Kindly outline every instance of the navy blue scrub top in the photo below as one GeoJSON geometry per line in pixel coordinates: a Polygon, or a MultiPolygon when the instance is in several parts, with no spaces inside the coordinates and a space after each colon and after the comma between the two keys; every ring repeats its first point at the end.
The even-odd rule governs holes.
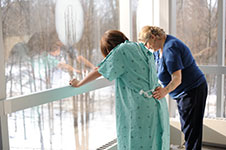
{"type": "Polygon", "coordinates": [[[196,63],[193,57],[189,48],[181,41],[175,37],[168,34],[163,48],[163,54],[161,58],[159,56],[159,51],[155,52],[154,53],[156,64],[157,65],[158,77],[164,87],[168,85],[168,84],[171,80],[171,74],[176,71],[181,70],[182,72],[182,83],[173,91],[168,94],[174,99],[182,97],[181,96],[185,93],[193,88],[197,87],[201,84],[206,81],[204,74],[201,71],[196,64],[196,63]]]}

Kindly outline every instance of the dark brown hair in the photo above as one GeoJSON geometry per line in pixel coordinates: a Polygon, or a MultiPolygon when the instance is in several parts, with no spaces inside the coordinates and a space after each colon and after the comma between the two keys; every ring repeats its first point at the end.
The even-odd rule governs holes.
{"type": "Polygon", "coordinates": [[[101,51],[104,57],[105,57],[109,54],[111,50],[119,44],[123,43],[127,40],[129,39],[121,32],[117,30],[109,30],[105,32],[101,39],[100,43],[101,51]]]}

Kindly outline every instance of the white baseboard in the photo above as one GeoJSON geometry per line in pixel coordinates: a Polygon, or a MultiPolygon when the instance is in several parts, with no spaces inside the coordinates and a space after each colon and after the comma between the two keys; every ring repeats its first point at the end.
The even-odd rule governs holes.
{"type": "Polygon", "coordinates": [[[226,148],[226,119],[221,119],[215,118],[217,119],[204,119],[203,134],[203,142],[206,143],[217,145],[225,145],[226,148]]]}
{"type": "MultiPolygon", "coordinates": [[[[203,143],[209,145],[224,147],[226,148],[226,119],[220,119],[216,118],[212,119],[206,118],[204,119],[203,132],[203,143]]],[[[177,145],[182,146],[184,142],[184,136],[182,132],[181,131],[180,121],[177,119],[171,118],[170,121],[170,143],[174,145],[177,145]]]]}

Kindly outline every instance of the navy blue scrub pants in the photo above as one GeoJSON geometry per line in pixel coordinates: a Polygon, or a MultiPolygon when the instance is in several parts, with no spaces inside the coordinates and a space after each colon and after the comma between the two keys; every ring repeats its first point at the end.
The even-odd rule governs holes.
{"type": "Polygon", "coordinates": [[[177,104],[178,110],[180,115],[181,129],[184,134],[185,138],[185,144],[186,150],[201,150],[202,142],[202,141],[203,119],[207,95],[207,82],[203,83],[198,87],[194,88],[189,91],[181,98],[177,99],[177,104]]]}

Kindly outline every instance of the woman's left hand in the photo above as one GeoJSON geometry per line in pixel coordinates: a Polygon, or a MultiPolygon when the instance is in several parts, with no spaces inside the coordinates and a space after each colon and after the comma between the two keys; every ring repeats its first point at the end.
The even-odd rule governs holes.
{"type": "Polygon", "coordinates": [[[74,87],[79,87],[79,81],[77,79],[73,79],[69,81],[69,84],[74,87]]]}
{"type": "Polygon", "coordinates": [[[167,90],[166,89],[159,86],[160,87],[157,87],[153,93],[153,96],[154,98],[159,100],[163,98],[167,95],[167,90]]]}

